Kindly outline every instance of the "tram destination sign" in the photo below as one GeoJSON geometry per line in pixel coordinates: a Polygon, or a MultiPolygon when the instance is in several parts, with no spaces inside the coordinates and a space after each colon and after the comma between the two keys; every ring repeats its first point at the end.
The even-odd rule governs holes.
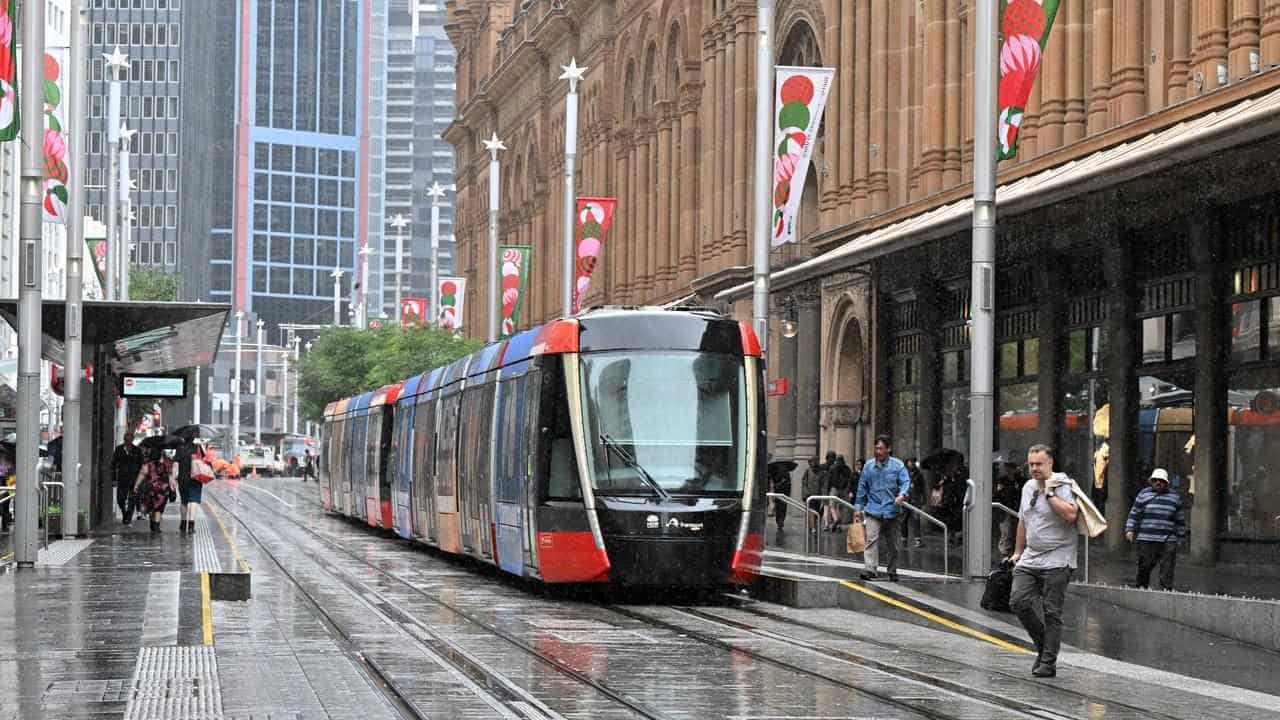
{"type": "Polygon", "coordinates": [[[121,396],[128,398],[185,398],[187,394],[186,375],[162,375],[126,374],[121,377],[121,396]]]}

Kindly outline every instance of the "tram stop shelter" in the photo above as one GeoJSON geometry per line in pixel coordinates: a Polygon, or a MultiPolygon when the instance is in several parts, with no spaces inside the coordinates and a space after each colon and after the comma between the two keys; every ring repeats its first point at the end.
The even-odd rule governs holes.
{"type": "MultiPolygon", "coordinates": [[[[92,369],[91,382],[81,382],[81,456],[80,505],[87,510],[87,527],[80,528],[81,533],[113,518],[114,490],[109,465],[114,446],[121,440],[112,433],[121,375],[132,373],[148,374],[175,373],[214,363],[231,307],[226,304],[205,303],[84,301],[82,305],[82,359],[92,369]]],[[[64,366],[66,305],[62,300],[42,301],[42,358],[64,366]]],[[[0,300],[0,316],[16,331],[18,327],[17,300],[0,300]]]]}

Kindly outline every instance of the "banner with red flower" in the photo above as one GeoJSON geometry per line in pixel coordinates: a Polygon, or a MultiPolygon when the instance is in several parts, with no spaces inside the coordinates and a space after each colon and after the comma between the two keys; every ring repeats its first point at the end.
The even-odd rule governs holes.
{"type": "Polygon", "coordinates": [[[1018,131],[1024,119],[1025,107],[1033,88],[1059,5],[1061,0],[1001,0],[1000,42],[997,134],[998,132],[997,160],[1009,159],[1016,156],[1018,131]]]}
{"type": "Polygon", "coordinates": [[[65,130],[67,123],[64,103],[65,69],[69,52],[67,48],[49,48],[45,54],[43,73],[44,78],[43,91],[45,126],[43,141],[44,159],[44,222],[65,223],[68,199],[68,182],[70,170],[68,166],[68,138],[65,130]]]}
{"type": "Polygon", "coordinates": [[[427,298],[421,297],[403,297],[401,304],[401,327],[421,327],[425,326],[425,317],[428,302],[427,298]]]}
{"type": "Polygon", "coordinates": [[[16,0],[0,0],[0,142],[14,140],[18,135],[20,124],[18,96],[16,39],[18,34],[16,8],[16,0]]]}
{"type": "Polygon", "coordinates": [[[778,66],[776,70],[775,110],[776,114],[773,204],[773,228],[771,246],[776,247],[796,240],[796,221],[808,169],[835,70],[835,68],[778,66]]]}
{"type": "Polygon", "coordinates": [[[85,238],[89,258],[97,276],[98,286],[90,291],[92,298],[99,299],[105,297],[107,262],[107,241],[102,238],[85,238]]]}
{"type": "Polygon", "coordinates": [[[604,241],[613,218],[617,202],[617,198],[591,197],[580,197],[577,201],[575,277],[572,310],[574,315],[580,311],[588,290],[592,274],[597,265],[604,241]]]}
{"type": "Polygon", "coordinates": [[[438,293],[440,301],[440,308],[437,324],[441,329],[460,330],[462,326],[463,313],[466,284],[466,278],[460,277],[443,277],[438,280],[440,284],[438,293]]]}
{"type": "Polygon", "coordinates": [[[502,261],[501,269],[502,295],[502,320],[499,339],[504,339],[515,334],[523,304],[527,283],[528,270],[532,251],[529,246],[500,246],[500,254],[502,261]]]}

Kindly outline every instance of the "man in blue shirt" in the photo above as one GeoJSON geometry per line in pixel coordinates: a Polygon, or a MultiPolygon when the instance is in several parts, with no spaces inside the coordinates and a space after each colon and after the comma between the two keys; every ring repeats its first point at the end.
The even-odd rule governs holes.
{"type": "Polygon", "coordinates": [[[1179,493],[1171,489],[1169,474],[1165,469],[1159,468],[1153,471],[1149,481],[1149,487],[1141,491],[1136,498],[1126,521],[1126,537],[1131,543],[1136,541],[1138,553],[1136,585],[1147,589],[1152,570],[1159,564],[1159,579],[1162,590],[1172,590],[1177,548],[1179,543],[1187,534],[1185,513],[1179,493]]]}
{"type": "Polygon", "coordinates": [[[902,505],[910,491],[910,476],[903,462],[891,456],[892,442],[889,436],[880,434],[875,441],[873,458],[864,463],[858,482],[855,503],[855,522],[865,522],[866,540],[864,555],[865,571],[860,575],[865,581],[878,579],[879,546],[883,542],[886,547],[886,563],[889,581],[897,581],[897,546],[902,505]]]}

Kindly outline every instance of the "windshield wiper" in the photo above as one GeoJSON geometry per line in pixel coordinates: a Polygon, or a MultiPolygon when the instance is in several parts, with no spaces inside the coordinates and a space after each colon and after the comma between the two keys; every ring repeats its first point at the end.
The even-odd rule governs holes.
{"type": "Polygon", "coordinates": [[[599,437],[606,450],[606,455],[610,449],[617,454],[627,466],[635,470],[645,484],[649,487],[664,501],[670,500],[671,497],[636,460],[632,455],[606,433],[602,432],[599,437]]]}

